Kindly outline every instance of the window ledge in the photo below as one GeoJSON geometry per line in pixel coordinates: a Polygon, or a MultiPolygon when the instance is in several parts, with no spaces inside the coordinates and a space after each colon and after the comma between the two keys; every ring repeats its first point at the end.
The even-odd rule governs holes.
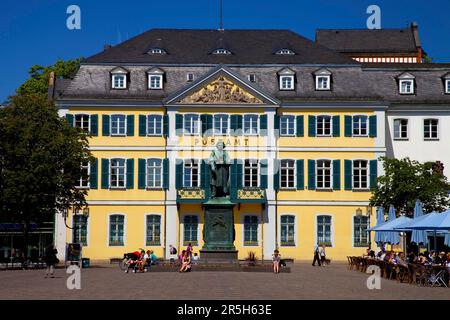
{"type": "Polygon", "coordinates": [[[161,190],[165,189],[161,186],[162,187],[146,187],[145,189],[148,191],[152,191],[161,190]]]}
{"type": "Polygon", "coordinates": [[[127,188],[125,187],[109,187],[109,190],[127,190],[127,188]]]}
{"type": "Polygon", "coordinates": [[[282,191],[296,191],[299,190],[295,187],[280,187],[279,190],[282,191]]]}
{"type": "Polygon", "coordinates": [[[294,242],[287,242],[285,243],[280,243],[281,246],[286,247],[294,247],[296,246],[294,242]]]}
{"type": "Polygon", "coordinates": [[[352,191],[357,192],[370,192],[370,188],[352,188],[352,191]]]}
{"type": "Polygon", "coordinates": [[[196,241],[185,241],[184,240],[183,245],[186,246],[187,246],[190,242],[192,246],[198,246],[198,242],[196,241]]]}
{"type": "Polygon", "coordinates": [[[114,137],[127,137],[127,135],[125,134],[112,134],[109,136],[114,137]]]}
{"type": "Polygon", "coordinates": [[[259,246],[258,242],[244,242],[244,246],[259,246]]]}
{"type": "Polygon", "coordinates": [[[317,186],[315,190],[318,191],[327,192],[331,192],[335,189],[331,188],[317,188],[317,186]]]}
{"type": "Polygon", "coordinates": [[[424,141],[438,141],[441,139],[437,138],[424,138],[424,141]]]}
{"type": "Polygon", "coordinates": [[[408,138],[394,138],[394,141],[407,141],[410,139],[408,138]]]}

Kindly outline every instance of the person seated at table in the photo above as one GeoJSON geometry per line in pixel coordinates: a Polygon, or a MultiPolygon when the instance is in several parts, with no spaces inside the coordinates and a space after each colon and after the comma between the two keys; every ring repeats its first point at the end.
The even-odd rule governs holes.
{"type": "Polygon", "coordinates": [[[420,264],[424,264],[428,263],[428,259],[426,257],[424,253],[419,253],[419,257],[417,262],[420,264]]]}
{"type": "Polygon", "coordinates": [[[434,264],[436,264],[443,265],[445,261],[444,259],[445,253],[446,252],[440,252],[438,256],[437,254],[434,260],[434,264]]]}
{"type": "Polygon", "coordinates": [[[407,262],[405,260],[405,254],[402,252],[400,252],[396,258],[395,261],[396,259],[396,264],[404,266],[408,267],[407,266],[407,262]]]}
{"type": "Polygon", "coordinates": [[[410,252],[407,257],[406,262],[408,263],[412,263],[416,262],[417,258],[415,254],[412,252],[410,252]]]}

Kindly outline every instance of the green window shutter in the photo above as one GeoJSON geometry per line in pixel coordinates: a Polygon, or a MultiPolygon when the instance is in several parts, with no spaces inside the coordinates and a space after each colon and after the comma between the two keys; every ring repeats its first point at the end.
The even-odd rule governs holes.
{"type": "Polygon", "coordinates": [[[92,114],[94,115],[90,115],[90,132],[92,136],[98,136],[98,115],[96,114],[92,114]]]}
{"type": "Polygon", "coordinates": [[[333,190],[340,190],[341,186],[340,173],[340,160],[333,160],[333,190]]]}
{"type": "Polygon", "coordinates": [[[350,160],[344,160],[344,177],[345,175],[344,188],[346,190],[352,190],[352,161],[350,160]]]}
{"type": "Polygon", "coordinates": [[[138,159],[138,189],[145,189],[146,187],[146,159],[138,159]]]}
{"type": "Polygon", "coordinates": [[[235,200],[237,196],[237,160],[233,161],[232,162],[230,168],[230,198],[231,200],[235,200]]]}
{"type": "Polygon", "coordinates": [[[280,116],[276,114],[274,116],[274,125],[275,135],[278,136],[279,136],[280,124],[280,116]]]}
{"type": "Polygon", "coordinates": [[[369,136],[372,137],[376,137],[377,135],[377,116],[375,115],[369,117],[369,136]]]}
{"type": "Polygon", "coordinates": [[[261,115],[259,119],[259,123],[260,135],[263,136],[267,136],[268,132],[267,134],[268,125],[267,121],[267,115],[261,115]]]}
{"type": "Polygon", "coordinates": [[[237,136],[242,135],[242,116],[240,115],[231,115],[230,120],[231,123],[230,128],[233,131],[231,132],[233,136],[237,136]]]}
{"type": "Polygon", "coordinates": [[[147,134],[147,129],[146,131],[147,122],[146,124],[147,117],[144,115],[139,115],[139,136],[146,136],[147,134]]]}
{"type": "Polygon", "coordinates": [[[102,118],[102,135],[105,136],[109,136],[110,134],[110,116],[108,115],[103,115],[102,118]]]}
{"type": "Polygon", "coordinates": [[[66,119],[68,123],[71,127],[74,127],[74,116],[71,114],[66,114],[66,119]]]}
{"type": "Polygon", "coordinates": [[[308,116],[308,136],[311,137],[315,137],[316,135],[316,117],[314,116],[308,116]]]}
{"type": "Polygon", "coordinates": [[[212,134],[213,120],[213,116],[209,114],[203,114],[200,116],[201,122],[202,134],[204,137],[207,133],[210,135],[212,134]]]}
{"type": "Polygon", "coordinates": [[[210,182],[210,167],[206,160],[204,158],[201,163],[201,185],[205,190],[209,190],[210,182]]]}
{"type": "Polygon", "coordinates": [[[344,119],[345,123],[344,134],[345,137],[351,137],[352,135],[352,116],[345,115],[344,119]]]}
{"type": "Polygon", "coordinates": [[[316,188],[316,183],[315,178],[316,180],[315,167],[315,160],[308,160],[308,189],[311,190],[315,190],[316,188]]]}
{"type": "Polygon", "coordinates": [[[169,189],[169,182],[170,184],[169,177],[169,160],[170,159],[167,158],[163,159],[163,188],[165,189],[169,189]]]}
{"type": "Polygon", "coordinates": [[[280,188],[280,160],[276,159],[275,158],[273,167],[274,166],[273,170],[274,174],[274,190],[278,191],[280,188]]]}
{"type": "Polygon", "coordinates": [[[299,137],[303,137],[304,135],[304,116],[302,115],[296,117],[296,136],[299,137]]]}
{"type": "Polygon", "coordinates": [[[134,136],[134,115],[127,115],[127,136],[134,136]]]}
{"type": "Polygon", "coordinates": [[[178,160],[178,162],[176,165],[176,188],[178,189],[182,189],[183,185],[183,168],[184,164],[183,160],[178,160]]]}
{"type": "Polygon", "coordinates": [[[98,187],[98,160],[96,157],[90,164],[90,178],[89,176],[90,182],[90,189],[97,189],[98,187]]]}
{"type": "Polygon", "coordinates": [[[378,174],[377,169],[377,160],[370,160],[370,168],[369,166],[370,174],[370,188],[372,189],[376,189],[377,187],[377,178],[378,174]]]}
{"type": "Polygon", "coordinates": [[[134,159],[127,159],[126,162],[126,178],[127,176],[126,187],[128,189],[133,189],[134,187],[134,159]]]}
{"type": "Polygon", "coordinates": [[[260,162],[260,188],[265,189],[267,189],[268,185],[268,163],[267,159],[261,159],[260,162]]]}
{"type": "Polygon", "coordinates": [[[169,118],[167,114],[163,116],[163,135],[167,137],[168,135],[169,137],[169,118]]]}
{"type": "Polygon", "coordinates": [[[102,159],[101,162],[101,188],[104,189],[108,189],[109,187],[109,159],[102,159]]]}
{"type": "Polygon", "coordinates": [[[183,115],[181,114],[177,114],[175,115],[176,125],[176,135],[178,136],[182,136],[183,134],[183,115]]]}
{"type": "Polygon", "coordinates": [[[333,137],[339,137],[340,135],[340,116],[334,116],[332,117],[333,127],[333,137]]]}
{"type": "Polygon", "coordinates": [[[297,189],[299,190],[303,190],[304,188],[304,160],[302,159],[298,159],[300,160],[296,160],[296,171],[297,185],[297,189]]]}
{"type": "Polygon", "coordinates": [[[242,188],[243,186],[243,161],[239,159],[237,159],[237,169],[236,173],[237,181],[237,188],[242,188]]]}

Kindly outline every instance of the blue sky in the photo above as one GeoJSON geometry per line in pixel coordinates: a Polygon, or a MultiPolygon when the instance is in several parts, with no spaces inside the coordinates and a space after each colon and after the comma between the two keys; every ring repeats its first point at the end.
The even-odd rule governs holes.
{"type": "MultiPolygon", "coordinates": [[[[46,65],[51,64],[59,58],[66,59],[89,56],[101,50],[106,43],[114,45],[149,29],[154,28],[218,28],[219,0],[173,0],[169,1],[141,0],[126,1],[120,0],[21,0],[2,0],[0,4],[0,60],[3,75],[0,79],[0,102],[5,100],[26,79],[29,67],[36,64],[46,65]],[[81,8],[81,30],[68,30],[66,26],[67,7],[74,4],[81,8]]],[[[418,21],[419,31],[424,48],[435,62],[450,62],[450,0],[370,0],[318,0],[312,1],[290,0],[224,0],[224,29],[243,28],[252,28],[291,29],[313,40],[316,28],[366,28],[366,8],[373,4],[380,6],[382,15],[381,22],[382,28],[403,28],[412,21],[418,21]]]]}

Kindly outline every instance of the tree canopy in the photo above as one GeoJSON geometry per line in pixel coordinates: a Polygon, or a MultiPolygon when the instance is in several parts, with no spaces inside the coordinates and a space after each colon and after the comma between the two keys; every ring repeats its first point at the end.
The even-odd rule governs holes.
{"type": "Polygon", "coordinates": [[[450,185],[448,184],[447,179],[440,168],[433,163],[422,163],[408,158],[400,159],[394,159],[382,157],[384,172],[383,176],[378,177],[378,187],[374,192],[370,200],[370,205],[383,207],[387,210],[391,204],[397,209],[408,215],[412,215],[417,198],[423,203],[424,212],[443,211],[450,205],[449,194],[450,185]]]}

